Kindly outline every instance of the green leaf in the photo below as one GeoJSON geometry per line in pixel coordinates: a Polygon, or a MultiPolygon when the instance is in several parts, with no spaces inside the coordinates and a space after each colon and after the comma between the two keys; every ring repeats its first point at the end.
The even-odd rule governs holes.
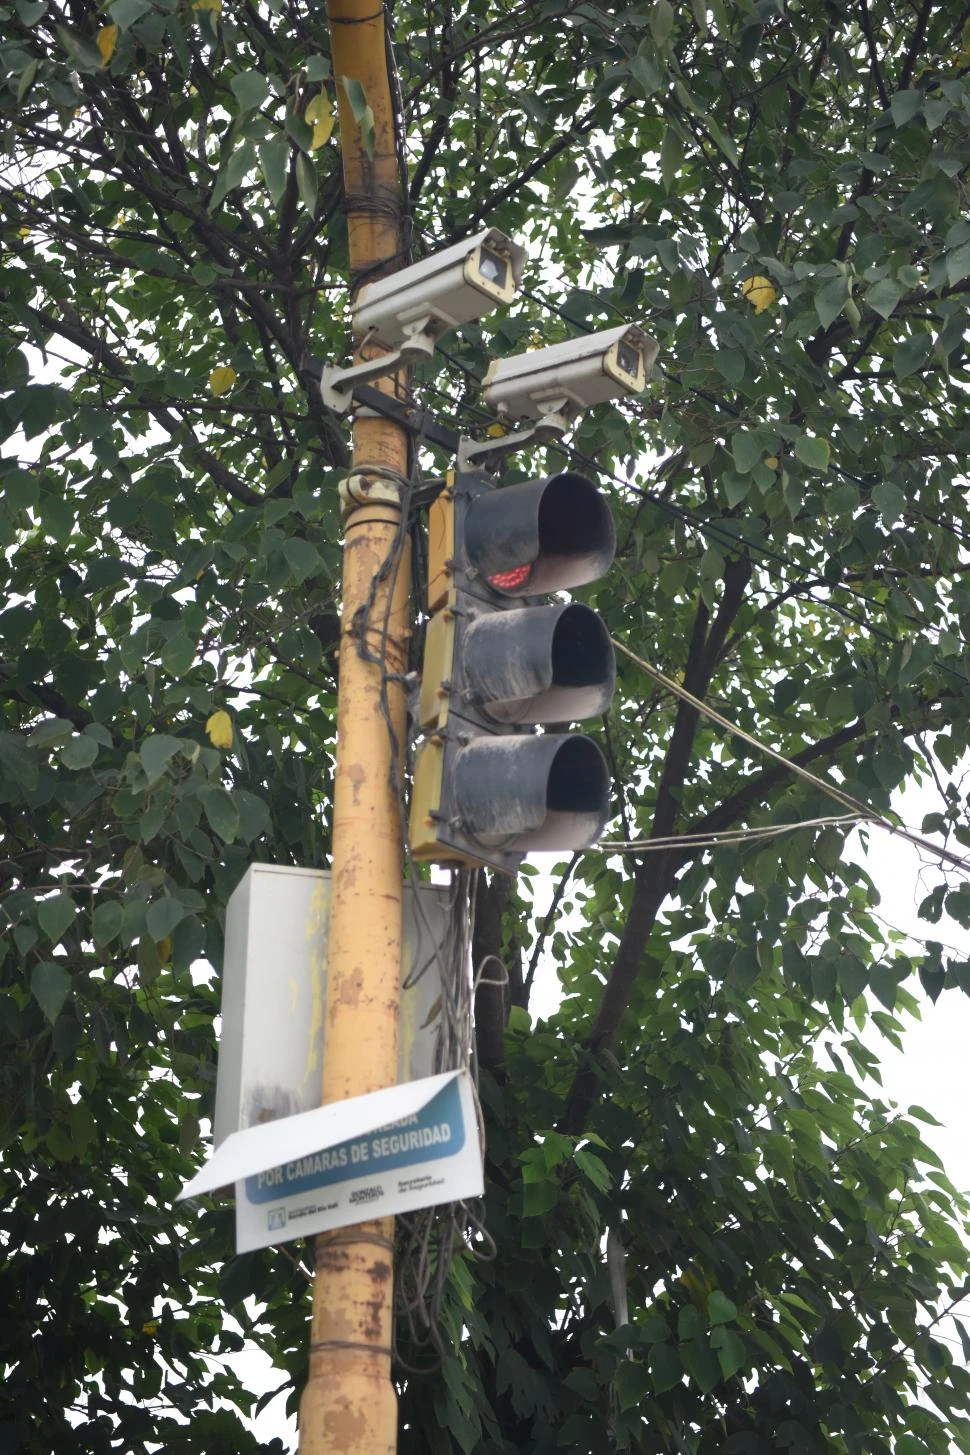
{"type": "Polygon", "coordinates": [[[923,108],[923,91],[913,88],[897,92],[891,99],[890,107],[895,128],[900,129],[920,114],[923,108]]]}
{"type": "Polygon", "coordinates": [[[649,25],[653,41],[659,49],[663,48],[672,33],[674,25],[674,12],[669,0],[655,0],[650,14],[649,25]]]}
{"type": "Polygon", "coordinates": [[[224,161],[220,168],[207,209],[210,214],[218,208],[230,191],[241,185],[248,173],[253,169],[255,162],[255,152],[253,144],[245,140],[235,148],[224,161]]]}
{"type": "Polygon", "coordinates": [[[660,165],[662,182],[665,192],[670,192],[685,158],[686,152],[686,144],[679,129],[669,124],[665,129],[660,149],[660,165]]]}
{"type": "Polygon", "coordinates": [[[157,943],[170,936],[176,926],[188,913],[187,909],[176,899],[169,895],[165,895],[150,904],[146,913],[145,924],[148,932],[157,943]]]}
{"type": "Polygon", "coordinates": [[[149,934],[142,934],[139,940],[137,950],[137,961],[140,982],[143,987],[151,987],[159,977],[162,968],[157,946],[153,937],[149,934]]]}
{"type": "Polygon", "coordinates": [[[270,86],[265,74],[257,70],[248,70],[235,74],[230,81],[230,87],[243,112],[255,110],[262,106],[270,94],[270,86]]]}
{"type": "Polygon", "coordinates": [[[907,1109],[907,1115],[911,1116],[931,1126],[938,1127],[943,1125],[940,1121],[918,1104],[912,1104],[907,1109]]]}
{"type": "Polygon", "coordinates": [[[35,58],[24,67],[18,78],[16,90],[16,98],[18,107],[22,105],[30,91],[37,77],[39,69],[39,60],[35,58]]]}
{"type": "Polygon", "coordinates": [[[789,475],[787,471],[782,471],[782,494],[787,510],[793,520],[798,516],[802,508],[804,499],[804,482],[800,479],[789,475]]]}
{"type": "Polygon", "coordinates": [[[113,23],[118,24],[120,31],[126,31],[143,16],[152,9],[151,0],[114,0],[108,8],[108,13],[113,23]]]}
{"type": "Polygon", "coordinates": [[[92,918],[92,930],[95,944],[100,948],[111,942],[120,933],[124,917],[123,907],[119,900],[104,900],[96,905],[92,918]]]}
{"type": "Polygon", "coordinates": [[[543,1217],[555,1207],[559,1198],[559,1185],[553,1178],[541,1181],[529,1181],[523,1183],[523,1216],[527,1218],[543,1217]]]}
{"type": "Polygon", "coordinates": [[[37,907],[37,919],[40,927],[54,945],[59,943],[68,929],[72,925],[76,915],[76,906],[72,896],[62,891],[49,898],[39,901],[37,907]]]}
{"type": "Polygon", "coordinates": [[[374,116],[371,107],[367,100],[364,88],[358,80],[341,75],[338,80],[344,91],[361,134],[361,142],[368,157],[373,158],[375,143],[374,116]]]}
{"type": "Polygon", "coordinates": [[[866,968],[856,957],[843,956],[838,963],[838,982],[847,1002],[851,1004],[863,991],[867,986],[869,978],[866,968]]]}
{"type": "Polygon", "coordinates": [[[619,1409],[623,1411],[640,1406],[650,1391],[650,1380],[645,1366],[639,1362],[628,1359],[620,1362],[616,1370],[613,1381],[619,1409]]]}
{"type": "Polygon", "coordinates": [[[576,1165],[587,1179],[601,1192],[607,1192],[612,1185],[612,1177],[608,1169],[601,1159],[587,1149],[581,1148],[575,1151],[574,1158],[576,1165]]]}
{"type": "Polygon", "coordinates": [[[929,333],[919,332],[904,340],[898,345],[893,354],[893,369],[898,380],[906,378],[919,370],[929,357],[932,349],[932,339],[929,333]]]}
{"type": "Polygon", "coordinates": [[[830,457],[830,446],[827,440],[820,437],[800,434],[795,442],[794,451],[796,457],[806,468],[823,473],[828,469],[830,457]]]}
{"type": "Polygon", "coordinates": [[[262,834],[269,828],[271,815],[269,807],[264,800],[244,790],[235,790],[234,798],[240,817],[238,835],[243,841],[248,843],[262,834]]]}
{"type": "Polygon", "coordinates": [[[2,491],[4,500],[12,509],[25,510],[36,507],[39,500],[39,480],[36,474],[28,470],[14,469],[4,475],[2,482],[2,491]]]}
{"type": "Polygon", "coordinates": [[[719,1327],[712,1336],[712,1346],[715,1347],[723,1379],[728,1380],[749,1363],[746,1347],[740,1336],[731,1330],[719,1327]]]}
{"type": "Polygon", "coordinates": [[[848,283],[845,278],[840,277],[826,284],[815,297],[815,306],[822,328],[827,329],[841,313],[850,296],[848,283]]]}
{"type": "Polygon", "coordinates": [[[301,537],[290,537],[283,541],[282,550],[296,580],[301,583],[321,568],[321,558],[315,546],[301,537]]]}
{"type": "Polygon", "coordinates": [[[759,432],[746,432],[742,431],[732,436],[731,449],[737,471],[742,475],[750,472],[764,458],[765,452],[763,437],[759,432]]]}
{"type": "Polygon", "coordinates": [[[712,1325],[730,1322],[735,1319],[737,1312],[736,1306],[721,1290],[713,1290],[709,1296],[708,1301],[708,1314],[712,1325]]]}
{"type": "Polygon", "coordinates": [[[725,471],[720,479],[728,508],[733,508],[744,501],[748,497],[754,483],[751,474],[741,474],[736,471],[725,471]]]}
{"type": "Polygon", "coordinates": [[[196,658],[196,645],[181,628],[171,634],[161,649],[160,656],[163,667],[173,677],[178,678],[184,676],[192,667],[196,658]]]}
{"type": "Polygon", "coordinates": [[[55,717],[43,721],[34,728],[27,738],[27,742],[30,747],[45,747],[54,744],[60,744],[70,737],[73,731],[73,726],[67,718],[55,717]]]}
{"type": "Polygon", "coordinates": [[[886,320],[891,316],[904,292],[902,286],[893,280],[885,277],[867,290],[864,299],[866,305],[886,320]]]}
{"type": "Polygon", "coordinates": [[[734,168],[739,168],[739,157],[736,145],[730,135],[723,130],[720,126],[711,116],[707,116],[704,123],[711,136],[722,153],[734,168]]]}
{"type": "Polygon", "coordinates": [[[648,1367],[655,1392],[661,1394],[677,1385],[682,1381],[684,1370],[678,1348],[668,1343],[658,1343],[652,1346],[648,1358],[648,1367]]]}
{"type": "Polygon", "coordinates": [[[950,287],[954,287],[970,274],[970,242],[966,242],[948,253],[946,262],[947,272],[947,280],[950,287]]]}
{"type": "Polygon", "coordinates": [[[684,1367],[690,1378],[700,1389],[706,1395],[721,1382],[722,1376],[720,1363],[716,1354],[703,1342],[692,1340],[680,1345],[680,1354],[684,1367]]]}
{"type": "Polygon", "coordinates": [[[297,187],[301,202],[311,217],[315,216],[318,196],[317,176],[314,164],[304,152],[298,152],[295,163],[297,187]]]}
{"type": "Polygon", "coordinates": [[[715,366],[724,378],[730,383],[736,385],[740,384],[745,376],[746,364],[744,354],[734,349],[717,349],[714,354],[713,358],[715,366]]]}
{"type": "Polygon", "coordinates": [[[36,24],[47,12],[49,7],[46,0],[16,0],[15,6],[18,16],[25,26],[29,28],[36,24]]]}
{"type": "Polygon", "coordinates": [[[891,527],[902,515],[906,507],[906,498],[902,490],[890,481],[882,480],[872,489],[872,502],[879,509],[883,522],[887,527],[891,527]]]}
{"type": "Polygon", "coordinates": [[[46,1017],[51,1024],[55,1022],[71,990],[71,976],[63,966],[51,961],[45,961],[36,965],[31,973],[31,992],[46,1017]]]}
{"type": "Polygon", "coordinates": [[[290,151],[289,143],[284,138],[278,138],[260,145],[259,150],[260,167],[268,190],[274,203],[278,205],[285,193],[290,151]]]}
{"type": "Polygon", "coordinates": [[[100,73],[103,66],[102,58],[97,46],[84,36],[74,32],[65,26],[55,25],[54,29],[59,43],[79,72],[86,74],[100,73]]]}
{"type": "Polygon", "coordinates": [[[163,776],[170,761],[174,755],[187,745],[184,741],[165,734],[154,734],[144,740],[139,750],[139,755],[150,786],[156,782],[163,776]]]}
{"type": "Polygon", "coordinates": [[[80,770],[90,766],[96,760],[99,750],[99,745],[93,737],[82,734],[77,734],[63,744],[59,751],[59,756],[66,767],[73,770],[80,770]]]}
{"type": "Polygon", "coordinates": [[[199,791],[206,816],[214,832],[226,843],[233,842],[239,830],[239,812],[230,793],[220,787],[212,786],[199,791]]]}

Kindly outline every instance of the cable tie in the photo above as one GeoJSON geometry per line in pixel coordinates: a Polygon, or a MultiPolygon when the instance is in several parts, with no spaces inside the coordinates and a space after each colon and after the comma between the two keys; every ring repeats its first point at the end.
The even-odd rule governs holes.
{"type": "Polygon", "coordinates": [[[381,1248],[389,1253],[393,1253],[393,1241],[379,1234],[365,1233],[350,1234],[346,1233],[331,1238],[324,1232],[318,1236],[317,1253],[337,1247],[350,1246],[362,1243],[369,1243],[381,1248]]]}
{"type": "Polygon", "coordinates": [[[389,1358],[393,1357],[391,1347],[381,1345],[372,1345],[360,1342],[336,1339],[327,1339],[310,1342],[309,1349],[310,1354],[321,1352],[328,1348],[360,1351],[389,1358]]]}

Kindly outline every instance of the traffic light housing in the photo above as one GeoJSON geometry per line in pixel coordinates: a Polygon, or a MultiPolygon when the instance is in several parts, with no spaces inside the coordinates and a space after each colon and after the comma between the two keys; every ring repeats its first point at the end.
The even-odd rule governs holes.
{"type": "Polygon", "coordinates": [[[599,747],[585,734],[535,730],[539,725],[568,723],[603,713],[615,688],[615,661],[609,635],[599,614],[577,601],[543,603],[536,598],[589,583],[606,573],[615,553],[615,533],[608,505],[591,481],[573,471],[501,488],[484,472],[459,472],[431,507],[429,522],[429,607],[418,718],[425,736],[416,756],[410,823],[411,852],[414,859],[486,865],[513,873],[529,850],[576,850],[596,841],[608,817],[609,773],[599,747]]]}

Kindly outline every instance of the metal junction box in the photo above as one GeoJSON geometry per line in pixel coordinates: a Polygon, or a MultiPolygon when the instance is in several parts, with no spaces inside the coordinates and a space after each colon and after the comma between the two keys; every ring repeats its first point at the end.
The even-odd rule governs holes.
{"type": "MultiPolygon", "coordinates": [[[[328,871],[256,864],[250,867],[228,902],[221,1006],[222,1017],[213,1136],[216,1147],[233,1131],[319,1107],[323,1064],[331,879],[328,871]]],[[[402,960],[402,990],[398,1081],[405,1082],[435,1074],[434,1055],[442,986],[441,952],[447,941],[451,889],[422,883],[416,892],[409,884],[404,887],[404,926],[402,960]],[[414,892],[421,894],[420,914],[414,913],[414,892]]],[[[465,973],[465,967],[454,966],[451,973],[465,973]]]]}

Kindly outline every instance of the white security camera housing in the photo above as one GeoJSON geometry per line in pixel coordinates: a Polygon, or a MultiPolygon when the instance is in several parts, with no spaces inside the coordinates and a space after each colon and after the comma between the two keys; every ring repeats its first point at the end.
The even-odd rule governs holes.
{"type": "Polygon", "coordinates": [[[362,287],[353,306],[351,323],[355,335],[394,350],[417,333],[435,336],[461,324],[478,319],[495,308],[511,303],[521,279],[526,250],[497,229],[489,228],[419,262],[362,287]]]}
{"type": "Polygon", "coordinates": [[[567,419],[590,406],[611,399],[644,391],[658,352],[658,344],[637,325],[623,325],[616,328],[589,334],[552,346],[492,362],[485,376],[482,389],[487,402],[501,417],[541,419],[553,416],[567,419]]]}

